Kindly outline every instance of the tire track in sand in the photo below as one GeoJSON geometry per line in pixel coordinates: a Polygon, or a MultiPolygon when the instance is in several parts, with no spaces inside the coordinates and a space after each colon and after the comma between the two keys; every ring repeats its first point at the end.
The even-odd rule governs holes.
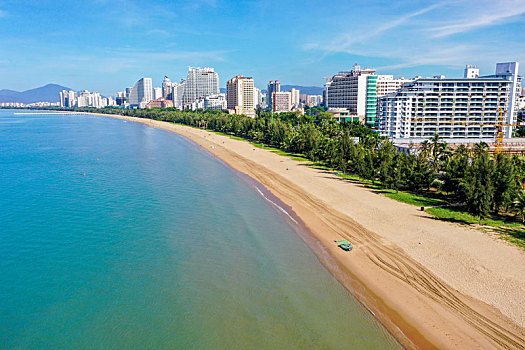
{"type": "Polygon", "coordinates": [[[506,329],[507,327],[490,319],[471,307],[463,300],[464,296],[456,292],[435,276],[426,268],[408,256],[397,247],[393,245],[386,245],[378,235],[367,229],[349,217],[329,207],[320,200],[313,198],[300,188],[289,181],[263,166],[221,147],[226,152],[237,161],[233,166],[253,177],[286,202],[285,198],[291,199],[317,215],[333,232],[354,243],[358,249],[362,250],[369,260],[384,271],[405,283],[419,293],[444,306],[460,317],[498,346],[505,349],[525,349],[525,340],[522,335],[516,334],[506,329]],[[237,166],[237,162],[246,166],[237,166]]]}

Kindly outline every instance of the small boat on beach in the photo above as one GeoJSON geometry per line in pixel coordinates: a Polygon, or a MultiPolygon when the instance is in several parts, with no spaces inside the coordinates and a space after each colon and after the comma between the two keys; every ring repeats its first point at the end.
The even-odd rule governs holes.
{"type": "Polygon", "coordinates": [[[340,248],[346,251],[351,251],[353,248],[353,246],[349,241],[345,240],[336,240],[335,242],[337,243],[340,248]]]}

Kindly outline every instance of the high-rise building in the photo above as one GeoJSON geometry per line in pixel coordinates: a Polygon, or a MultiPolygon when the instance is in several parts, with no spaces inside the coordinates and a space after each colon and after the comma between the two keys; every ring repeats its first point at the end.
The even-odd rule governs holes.
{"type": "Polygon", "coordinates": [[[281,90],[280,88],[281,86],[280,82],[277,80],[273,81],[270,81],[267,86],[267,102],[266,100],[269,109],[272,109],[273,104],[272,99],[273,93],[278,92],[282,91],[281,90]]]}
{"type": "Polygon", "coordinates": [[[323,101],[323,99],[322,95],[307,95],[307,102],[308,106],[313,107],[315,107],[321,105],[323,101]]]}
{"type": "Polygon", "coordinates": [[[250,116],[255,116],[254,105],[254,80],[250,77],[245,77],[241,75],[237,75],[229,80],[227,83],[227,108],[237,114],[242,114],[250,116]]]}
{"type": "Polygon", "coordinates": [[[186,85],[186,81],[184,79],[179,83],[172,83],[172,92],[171,94],[174,107],[179,109],[182,110],[184,106],[183,103],[183,98],[184,90],[186,85]]]}
{"type": "Polygon", "coordinates": [[[90,107],[101,108],[102,106],[102,99],[99,92],[90,92],[87,90],[83,90],[78,93],[77,102],[77,106],[80,107],[90,107]]]}
{"type": "Polygon", "coordinates": [[[377,96],[377,81],[378,77],[375,73],[375,69],[367,68],[362,69],[357,63],[351,72],[341,72],[335,75],[327,82],[326,93],[326,103],[328,108],[344,108],[348,109],[349,113],[363,119],[365,123],[371,126],[375,124],[377,96]]]}
{"type": "Polygon", "coordinates": [[[272,95],[272,111],[275,112],[288,112],[292,110],[292,106],[291,99],[292,97],[291,92],[274,92],[272,95]]]}
{"type": "Polygon", "coordinates": [[[141,108],[145,108],[146,104],[153,99],[152,78],[143,78],[136,82],[136,83],[129,93],[129,105],[141,108]]]}
{"type": "Polygon", "coordinates": [[[60,107],[89,107],[102,108],[107,106],[115,104],[112,98],[103,98],[99,92],[91,92],[87,90],[84,90],[77,93],[74,91],[68,91],[64,90],[59,93],[60,97],[60,107]]]}
{"type": "Polygon", "coordinates": [[[202,68],[198,67],[189,67],[188,73],[182,99],[183,105],[196,101],[200,97],[217,94],[219,93],[219,79],[218,75],[213,68],[207,67],[202,68]]]}
{"type": "Polygon", "coordinates": [[[293,108],[299,108],[300,106],[300,90],[293,88],[290,90],[291,98],[291,103],[293,108]]]}
{"type": "Polygon", "coordinates": [[[154,89],[153,87],[153,99],[156,99],[154,100],[161,98],[163,93],[163,89],[159,87],[155,87],[154,89]]]}
{"type": "Polygon", "coordinates": [[[167,99],[172,99],[171,93],[172,93],[173,84],[170,79],[166,76],[165,75],[162,85],[162,97],[166,98],[167,99]]]}
{"type": "Polygon", "coordinates": [[[263,106],[263,98],[261,90],[256,87],[254,87],[254,107],[255,109],[264,107],[263,106]]]}
{"type": "Polygon", "coordinates": [[[75,91],[69,90],[63,90],[59,93],[60,99],[60,107],[75,107],[77,104],[77,94],[75,91]]]}
{"type": "MultiPolygon", "coordinates": [[[[467,66],[464,78],[446,78],[442,77],[428,78],[421,78],[405,85],[394,93],[389,94],[381,98],[379,102],[378,121],[377,126],[381,134],[393,138],[419,140],[427,139],[436,134],[445,139],[489,139],[494,139],[500,113],[503,115],[503,123],[507,125],[516,124],[516,118],[517,110],[516,103],[519,86],[518,67],[518,61],[508,63],[497,63],[495,75],[479,77],[479,71],[471,66],[467,66]]],[[[505,138],[511,138],[513,126],[504,126],[505,138]]]]}

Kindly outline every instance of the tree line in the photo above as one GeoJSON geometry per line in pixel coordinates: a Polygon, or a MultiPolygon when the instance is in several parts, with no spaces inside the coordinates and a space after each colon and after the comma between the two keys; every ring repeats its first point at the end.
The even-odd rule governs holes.
{"type": "Polygon", "coordinates": [[[523,187],[525,176],[525,164],[523,158],[513,155],[490,153],[486,144],[480,143],[468,148],[462,145],[453,149],[436,135],[408,152],[400,152],[391,141],[359,122],[337,122],[319,113],[311,115],[302,115],[294,112],[275,114],[259,111],[255,118],[230,114],[220,111],[180,111],[176,109],[163,109],[69,108],[73,111],[115,114],[177,123],[226,133],[279,148],[288,152],[301,154],[312,161],[320,163],[342,173],[349,173],[381,184],[384,188],[422,193],[439,190],[447,194],[450,200],[463,204],[468,212],[481,218],[494,214],[516,210],[525,223],[525,198],[523,187]]]}

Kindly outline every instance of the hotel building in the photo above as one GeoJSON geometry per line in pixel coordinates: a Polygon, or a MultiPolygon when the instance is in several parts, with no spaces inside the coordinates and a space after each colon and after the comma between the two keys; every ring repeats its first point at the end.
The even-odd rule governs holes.
{"type": "Polygon", "coordinates": [[[326,84],[327,102],[327,108],[338,108],[336,109],[346,108],[350,114],[355,116],[362,120],[367,124],[371,126],[375,124],[377,95],[377,76],[374,69],[368,68],[361,69],[357,63],[350,72],[341,72],[333,76],[326,84]]]}
{"type": "Polygon", "coordinates": [[[219,94],[219,79],[218,75],[213,68],[207,67],[202,68],[198,67],[189,67],[188,73],[182,98],[182,104],[185,105],[189,103],[194,102],[200,97],[219,94]]]}
{"type": "Polygon", "coordinates": [[[348,114],[352,120],[357,120],[362,121],[370,126],[375,126],[377,107],[377,98],[395,91],[404,84],[411,81],[403,78],[398,79],[394,79],[392,75],[377,75],[374,69],[368,68],[361,69],[357,63],[350,72],[341,72],[333,76],[326,84],[326,107],[332,110],[342,111],[342,109],[348,109],[348,114]]]}
{"type": "MultiPolygon", "coordinates": [[[[517,95],[519,90],[518,62],[498,63],[494,75],[480,77],[478,68],[467,66],[463,78],[446,78],[442,77],[426,78],[421,78],[405,85],[396,92],[388,94],[380,99],[377,126],[381,134],[396,139],[410,139],[418,142],[427,139],[436,134],[445,139],[493,139],[496,135],[498,119],[501,113],[503,117],[503,123],[509,125],[516,125],[517,103],[517,95]]],[[[505,138],[511,138],[513,126],[504,126],[505,138]]]]}
{"type": "Polygon", "coordinates": [[[231,111],[231,113],[238,114],[242,114],[253,117],[255,116],[254,95],[254,80],[250,77],[245,77],[241,75],[237,75],[227,82],[227,109],[231,111]]]}

